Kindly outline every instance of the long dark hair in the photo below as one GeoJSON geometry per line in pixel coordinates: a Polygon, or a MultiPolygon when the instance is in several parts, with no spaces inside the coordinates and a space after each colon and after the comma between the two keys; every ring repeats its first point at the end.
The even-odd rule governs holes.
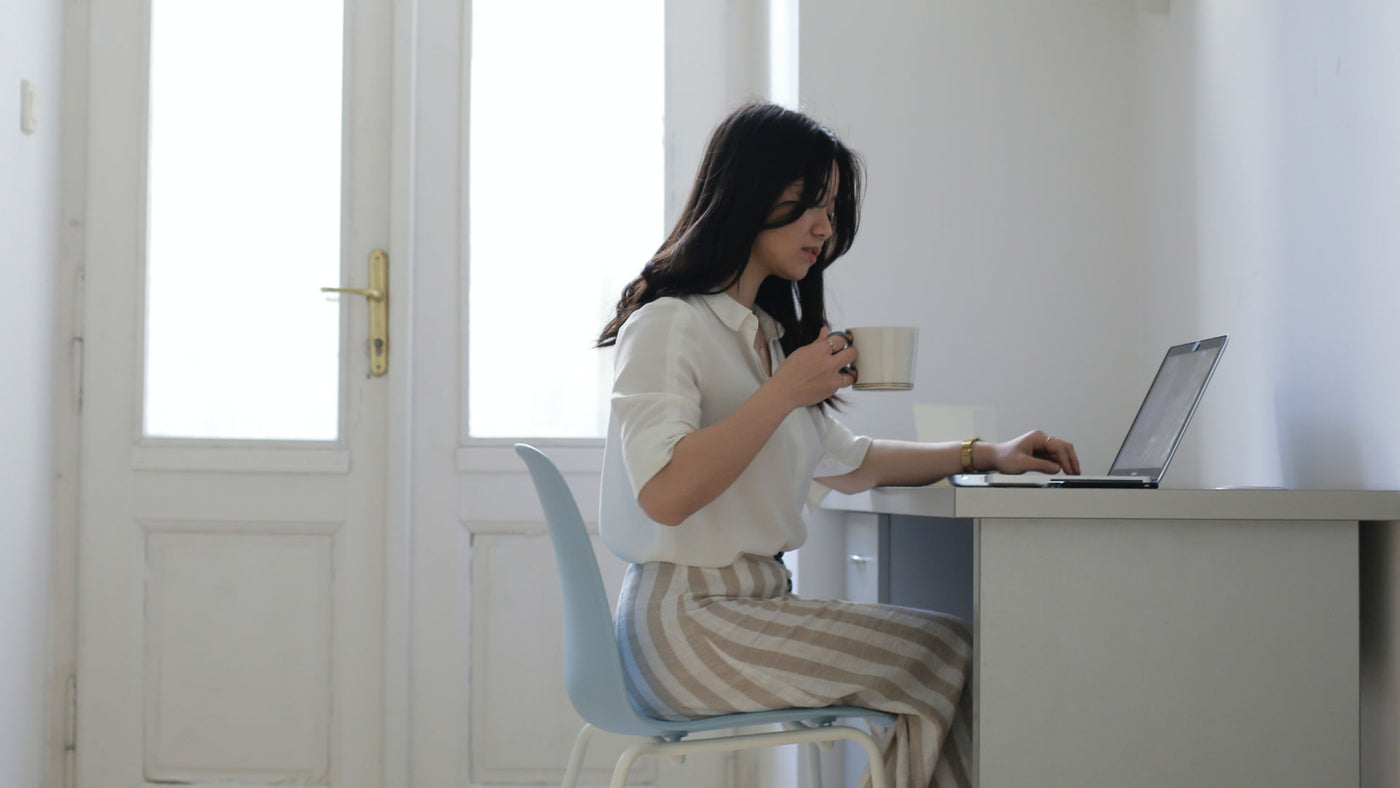
{"type": "Polygon", "coordinates": [[[832,167],[840,174],[834,205],[833,235],[826,242],[820,257],[801,281],[791,282],[770,276],[761,285],[754,302],[783,326],[782,346],[786,354],[814,341],[826,323],[822,272],[850,248],[858,226],[861,185],[861,161],[834,134],[806,115],[774,104],[748,104],[731,113],[712,133],[685,208],[672,231],[636,279],[625,286],[614,315],[597,340],[596,347],[612,346],[623,323],[640,307],[663,296],[721,293],[739,280],[748,263],[752,245],[760,231],[789,224],[826,200],[832,167]],[[785,189],[800,179],[804,185],[798,203],[784,206],[777,218],[768,218],[785,189]]]}

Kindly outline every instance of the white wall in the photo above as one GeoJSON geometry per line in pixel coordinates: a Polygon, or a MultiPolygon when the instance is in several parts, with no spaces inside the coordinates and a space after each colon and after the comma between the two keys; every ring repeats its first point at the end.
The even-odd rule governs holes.
{"type": "MultiPolygon", "coordinates": [[[[1141,154],[1146,181],[1141,257],[1148,265],[1143,303],[1155,332],[1229,330],[1232,342],[1193,430],[1191,455],[1180,470],[1199,484],[1260,484],[1307,488],[1400,488],[1400,352],[1400,264],[1400,179],[1400,7],[1389,0],[1336,0],[1284,4],[1266,0],[1176,1],[1167,16],[1141,16],[1138,23],[1140,99],[1144,118],[1141,154]]],[[[1400,639],[1394,569],[1400,550],[1395,524],[1367,526],[1362,536],[1363,782],[1368,785],[1400,785],[1400,698],[1395,646],[1400,639]]]]}
{"type": "Polygon", "coordinates": [[[1105,473],[1164,346],[1153,349],[1149,362],[1140,359],[1135,326],[1140,272],[1134,261],[1137,182],[1133,156],[1134,5],[1093,0],[851,3],[838,0],[808,0],[801,4],[800,81],[803,108],[828,125],[865,159],[868,177],[861,229],[851,253],[828,271],[829,315],[834,325],[907,324],[922,328],[913,393],[851,393],[846,421],[856,430],[884,437],[913,438],[913,402],[993,405],[1001,438],[1039,427],[1076,441],[1087,469],[1105,473]]]}
{"type": "Polygon", "coordinates": [[[5,384],[0,391],[0,501],[0,786],[39,786],[43,772],[45,652],[51,498],[51,393],[55,273],[58,266],[59,216],[59,131],[61,35],[61,4],[5,0],[0,8],[0,170],[0,233],[6,244],[0,259],[6,298],[0,313],[0,337],[4,338],[5,384]],[[33,136],[20,132],[20,80],[29,80],[39,88],[39,126],[33,136]]]}
{"type": "MultiPolygon", "coordinates": [[[[801,91],[803,104],[866,156],[870,174],[865,223],[855,249],[830,274],[834,323],[909,322],[924,329],[916,391],[908,395],[851,394],[850,423],[876,434],[910,434],[910,403],[932,401],[996,405],[1002,434],[1037,425],[1078,441],[1088,468],[1104,468],[1167,344],[1229,332],[1231,346],[1167,480],[1173,486],[1248,484],[1311,488],[1400,488],[1400,365],[1395,362],[1400,331],[1400,220],[1400,6],[1388,0],[1277,3],[1272,0],[1177,0],[1171,3],[999,0],[980,3],[808,0],[801,5],[801,91]],[[1046,339],[1069,339],[1083,355],[1043,354],[1032,346],[1046,339]]],[[[1366,785],[1400,785],[1400,672],[1395,669],[1400,620],[1393,566],[1400,553],[1400,525],[1376,524],[1362,534],[1363,772],[1366,785]]]]}
{"type": "Polygon", "coordinates": [[[1368,0],[1287,4],[1237,1],[1175,4],[1168,17],[1142,17],[1139,31],[1146,112],[1144,158],[1151,166],[1142,257],[1149,262],[1154,295],[1145,302],[1157,325],[1197,331],[1229,330],[1232,344],[1199,416],[1211,445],[1200,447],[1199,481],[1212,484],[1250,483],[1305,487],[1400,487],[1400,445],[1387,437],[1400,433],[1400,366],[1394,363],[1400,322],[1394,295],[1400,291],[1400,222],[1396,221],[1400,195],[1400,93],[1394,78],[1400,63],[1400,6],[1368,0]]]}

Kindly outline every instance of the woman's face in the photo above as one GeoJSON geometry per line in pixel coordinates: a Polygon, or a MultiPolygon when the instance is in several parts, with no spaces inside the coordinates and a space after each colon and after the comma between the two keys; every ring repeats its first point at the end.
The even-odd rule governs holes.
{"type": "MultiPolygon", "coordinates": [[[[782,226],[761,231],[752,244],[748,266],[755,275],[776,276],[791,281],[800,281],[821,256],[825,244],[835,231],[833,226],[836,196],[839,184],[838,168],[833,167],[823,203],[806,210],[794,221],[782,226]]],[[[770,221],[789,214],[794,205],[801,200],[804,183],[800,180],[788,185],[769,213],[770,221]]]]}

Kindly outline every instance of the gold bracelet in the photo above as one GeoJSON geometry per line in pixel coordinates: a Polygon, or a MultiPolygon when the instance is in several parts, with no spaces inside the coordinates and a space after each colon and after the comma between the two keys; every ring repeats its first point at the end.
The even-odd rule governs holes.
{"type": "Polygon", "coordinates": [[[960,455],[962,467],[964,473],[975,473],[976,469],[973,463],[972,452],[973,444],[982,439],[974,437],[962,441],[960,455]]]}

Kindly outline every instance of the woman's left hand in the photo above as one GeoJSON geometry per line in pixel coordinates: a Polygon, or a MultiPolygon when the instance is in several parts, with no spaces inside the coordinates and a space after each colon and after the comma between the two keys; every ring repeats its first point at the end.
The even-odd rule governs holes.
{"type": "Polygon", "coordinates": [[[1040,430],[1035,430],[1012,440],[1001,443],[987,443],[989,463],[985,460],[977,464],[980,469],[989,464],[996,471],[1013,474],[1035,471],[1051,474],[1063,472],[1072,475],[1080,475],[1080,466],[1073,444],[1061,438],[1052,437],[1040,430]]]}

